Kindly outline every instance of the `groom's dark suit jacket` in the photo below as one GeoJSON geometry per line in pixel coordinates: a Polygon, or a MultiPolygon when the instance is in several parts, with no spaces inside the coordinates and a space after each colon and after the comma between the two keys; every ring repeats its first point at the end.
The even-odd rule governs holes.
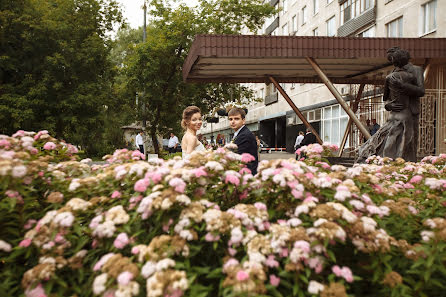
{"type": "Polygon", "coordinates": [[[258,156],[257,145],[255,137],[253,133],[245,126],[239,131],[239,132],[233,141],[238,147],[237,154],[247,153],[251,154],[256,160],[247,164],[247,166],[251,171],[254,176],[257,172],[258,162],[258,156]]]}

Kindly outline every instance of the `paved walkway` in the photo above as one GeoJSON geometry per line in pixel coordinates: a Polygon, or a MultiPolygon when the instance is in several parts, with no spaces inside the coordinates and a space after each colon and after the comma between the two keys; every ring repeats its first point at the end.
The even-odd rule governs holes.
{"type": "Polygon", "coordinates": [[[295,154],[291,153],[283,152],[274,152],[272,153],[263,153],[259,154],[260,158],[260,161],[264,160],[283,159],[287,159],[291,158],[295,159],[295,154]]]}

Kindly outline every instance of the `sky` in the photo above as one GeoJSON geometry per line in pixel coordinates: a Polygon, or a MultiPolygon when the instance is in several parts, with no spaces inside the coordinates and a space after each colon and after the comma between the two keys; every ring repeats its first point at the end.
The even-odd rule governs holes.
{"type": "MultiPolygon", "coordinates": [[[[126,18],[128,23],[129,23],[131,28],[137,28],[143,24],[143,9],[142,9],[144,2],[144,0],[118,0],[116,1],[122,4],[124,17],[126,18]]],[[[182,0],[178,2],[181,2],[186,4],[189,6],[193,6],[197,4],[197,0],[182,0]]]]}

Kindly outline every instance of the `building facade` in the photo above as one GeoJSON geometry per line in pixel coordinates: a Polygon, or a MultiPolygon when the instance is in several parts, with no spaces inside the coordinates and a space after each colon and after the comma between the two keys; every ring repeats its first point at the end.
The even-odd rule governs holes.
{"type": "MultiPolygon", "coordinates": [[[[257,34],[262,35],[325,36],[386,37],[402,37],[431,38],[446,37],[446,18],[440,16],[440,11],[446,11],[446,1],[442,0],[270,0],[270,4],[279,10],[278,14],[268,19],[257,34]]],[[[272,84],[247,84],[261,101],[248,107],[247,126],[272,148],[285,148],[291,152],[298,132],[306,128],[281,95],[272,84]]],[[[323,141],[339,145],[346,129],[349,118],[325,86],[320,84],[289,84],[281,85],[307,119],[318,132],[323,141]]],[[[446,153],[446,107],[445,64],[428,68],[426,84],[426,96],[422,99],[421,134],[426,136],[419,138],[419,155],[446,153]]],[[[381,125],[387,118],[382,101],[382,86],[366,85],[357,112],[359,119],[365,124],[374,119],[381,125]]],[[[200,132],[208,138],[222,133],[229,141],[233,135],[226,118],[222,117],[219,123],[207,126],[200,132]]],[[[335,85],[346,101],[352,101],[359,89],[359,85],[335,85]]],[[[346,145],[347,149],[356,147],[364,141],[362,134],[353,126],[350,130],[349,138],[346,145]]]]}

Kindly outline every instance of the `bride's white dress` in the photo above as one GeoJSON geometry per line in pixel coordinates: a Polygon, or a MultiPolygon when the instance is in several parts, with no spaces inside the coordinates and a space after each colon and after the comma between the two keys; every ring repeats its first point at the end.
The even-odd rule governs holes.
{"type": "MultiPolygon", "coordinates": [[[[196,146],[193,152],[198,151],[204,151],[205,149],[204,145],[199,141],[197,142],[200,143],[196,146]]],[[[183,160],[187,160],[190,156],[190,154],[186,154],[188,153],[184,150],[182,150],[182,158],[183,160]]]]}

